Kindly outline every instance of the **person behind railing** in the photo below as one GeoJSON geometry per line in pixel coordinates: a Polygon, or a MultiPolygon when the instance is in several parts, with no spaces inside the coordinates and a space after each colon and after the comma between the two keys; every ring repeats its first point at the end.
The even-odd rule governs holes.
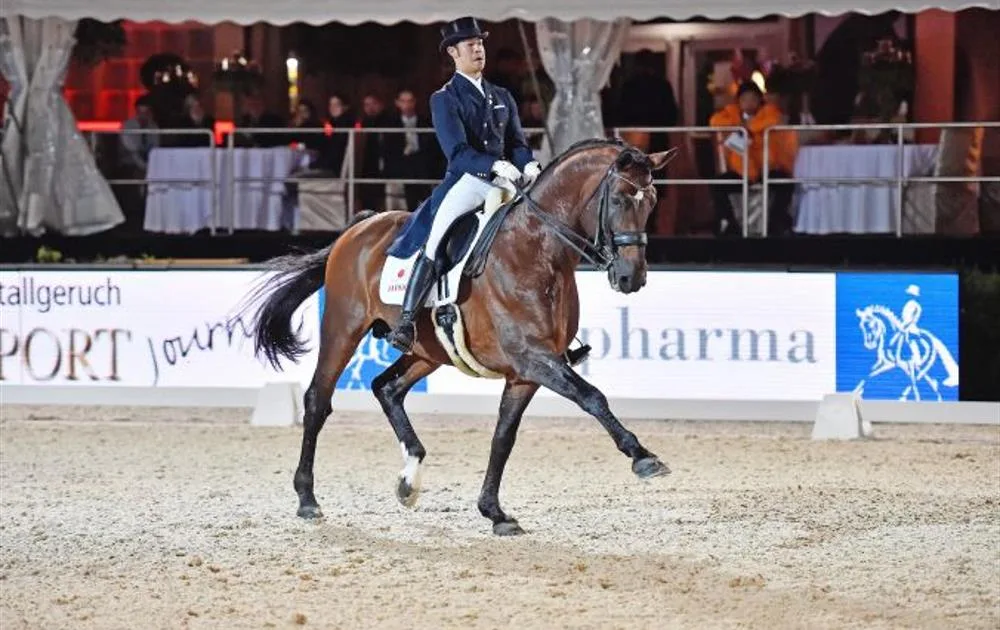
{"type": "Polygon", "coordinates": [[[325,143],[325,136],[317,131],[324,128],[311,101],[307,99],[300,99],[296,107],[294,115],[290,123],[291,130],[287,136],[288,142],[304,146],[310,155],[310,163],[315,162],[318,158],[319,154],[325,143]]]}
{"type": "MultiPolygon", "coordinates": [[[[543,116],[542,103],[533,95],[526,98],[521,102],[520,113],[523,127],[530,128],[544,128],[546,123],[543,116]]],[[[536,152],[540,150],[545,136],[544,132],[538,132],[534,133],[526,133],[526,138],[532,150],[536,152]]]]}
{"type": "MultiPolygon", "coordinates": [[[[387,177],[402,179],[429,179],[433,177],[431,170],[431,154],[434,149],[440,150],[433,134],[411,132],[386,134],[384,141],[386,173],[387,177]]],[[[388,121],[389,126],[395,128],[430,128],[431,124],[428,118],[417,113],[415,96],[412,90],[404,89],[398,93],[395,103],[396,111],[388,121]]],[[[431,194],[431,186],[422,184],[404,184],[404,193],[408,211],[414,211],[420,202],[431,194]]]]}
{"type": "MultiPolygon", "coordinates": [[[[757,84],[749,80],[740,84],[737,93],[737,101],[728,105],[714,114],[709,122],[712,127],[730,127],[741,126],[746,128],[749,146],[744,146],[743,136],[736,132],[724,132],[720,134],[721,148],[725,157],[725,170],[715,177],[719,179],[743,179],[743,155],[748,155],[747,175],[751,184],[761,181],[764,166],[763,147],[764,129],[783,123],[783,114],[775,104],[764,102],[763,92],[757,84]]],[[[793,171],[797,147],[795,132],[774,132],[769,135],[769,158],[767,165],[770,178],[790,178],[793,171]]],[[[790,207],[794,189],[792,184],[769,184],[768,235],[786,234],[791,227],[790,207]]],[[[740,188],[732,185],[715,185],[711,187],[715,214],[715,235],[734,235],[742,233],[729,196],[740,188]]]]}
{"type": "MultiPolygon", "coordinates": [[[[363,149],[360,172],[360,177],[364,179],[385,179],[385,133],[379,132],[371,132],[362,134],[363,149]]],[[[374,94],[369,94],[363,98],[363,109],[362,128],[387,128],[391,126],[390,116],[384,109],[384,105],[381,98],[374,94]]],[[[378,211],[385,209],[386,195],[386,184],[362,184],[357,186],[362,209],[378,211]]]]}
{"type": "MultiPolygon", "coordinates": [[[[263,99],[257,94],[252,94],[245,99],[245,111],[238,119],[236,126],[240,129],[250,129],[254,128],[273,129],[281,128],[285,126],[284,120],[279,115],[266,110],[263,99]]],[[[256,133],[240,132],[235,140],[238,146],[262,147],[266,148],[284,145],[284,140],[279,133],[256,133]]]]}
{"type": "Polygon", "coordinates": [[[341,131],[355,127],[356,118],[349,103],[342,94],[334,93],[328,98],[327,117],[327,122],[335,132],[326,137],[320,150],[315,167],[321,170],[330,172],[339,177],[342,168],[348,142],[348,134],[341,131]]]}
{"type": "Polygon", "coordinates": [[[159,145],[159,136],[155,133],[127,133],[142,130],[159,130],[153,116],[151,98],[149,94],[143,94],[136,99],[134,106],[134,116],[123,122],[123,129],[127,132],[120,135],[121,151],[120,165],[123,169],[127,169],[133,173],[129,176],[140,178],[145,176],[148,164],[148,157],[151,150],[159,145]]]}
{"type": "MultiPolygon", "coordinates": [[[[183,101],[183,113],[169,125],[170,128],[181,129],[201,129],[214,130],[215,119],[206,113],[197,95],[189,94],[183,101]]],[[[206,134],[199,134],[185,133],[183,134],[172,134],[169,142],[170,146],[179,147],[205,147],[214,145],[214,140],[209,138],[206,134]]]]}
{"type": "MultiPolygon", "coordinates": [[[[126,132],[120,135],[120,148],[116,178],[141,180],[146,178],[149,155],[152,149],[160,145],[160,141],[158,133],[134,133],[139,130],[159,130],[153,115],[151,96],[144,93],[136,99],[134,106],[134,116],[124,121],[123,128],[126,132]]],[[[138,185],[116,185],[113,189],[125,216],[125,222],[120,228],[125,231],[142,232],[146,186],[142,184],[138,185]]]]}

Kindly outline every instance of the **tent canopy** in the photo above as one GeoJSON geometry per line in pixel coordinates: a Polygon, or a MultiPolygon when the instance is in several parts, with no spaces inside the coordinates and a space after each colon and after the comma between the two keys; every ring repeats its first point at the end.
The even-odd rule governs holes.
{"type": "Polygon", "coordinates": [[[244,25],[259,22],[283,25],[295,22],[318,24],[333,22],[352,24],[371,22],[390,24],[405,21],[426,24],[471,15],[490,22],[516,18],[533,22],[549,17],[567,21],[584,18],[607,20],[624,17],[639,21],[665,17],[681,20],[698,17],[720,19],[737,17],[754,18],[775,14],[793,17],[811,13],[837,15],[853,12],[875,14],[893,10],[916,12],[930,8],[954,10],[975,7],[1000,9],[1000,0],[979,1],[957,0],[716,0],[618,0],[547,0],[543,2],[506,2],[502,0],[424,0],[420,1],[388,0],[286,0],[203,0],[199,2],[168,2],[164,0],[98,0],[94,3],[75,0],[2,0],[3,13],[34,18],[57,17],[67,19],[92,18],[107,21],[123,18],[138,21],[161,21],[174,23],[192,20],[207,24],[230,22],[244,25]]]}

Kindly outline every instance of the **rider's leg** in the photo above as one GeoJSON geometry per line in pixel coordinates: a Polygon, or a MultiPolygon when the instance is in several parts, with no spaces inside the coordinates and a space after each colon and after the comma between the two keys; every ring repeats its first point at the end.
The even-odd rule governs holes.
{"type": "Polygon", "coordinates": [[[389,343],[404,353],[409,352],[416,337],[416,333],[414,320],[435,280],[434,261],[437,251],[448,229],[458,218],[476,209],[485,199],[492,187],[489,183],[468,174],[464,174],[448,191],[437,208],[423,255],[418,255],[403,301],[401,317],[398,325],[388,336],[389,343]]]}

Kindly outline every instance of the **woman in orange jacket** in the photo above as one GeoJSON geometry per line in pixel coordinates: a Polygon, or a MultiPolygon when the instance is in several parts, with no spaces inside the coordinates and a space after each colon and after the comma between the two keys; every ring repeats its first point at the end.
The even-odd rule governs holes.
{"type": "MultiPolygon", "coordinates": [[[[738,87],[737,100],[714,114],[708,123],[714,127],[730,127],[741,126],[746,128],[749,144],[745,150],[748,157],[747,169],[749,181],[755,183],[761,180],[764,166],[763,145],[764,129],[783,123],[782,112],[776,105],[764,102],[762,90],[752,81],[745,81],[738,87]]],[[[793,172],[797,148],[797,136],[793,130],[769,133],[769,158],[767,166],[771,178],[789,178],[793,172]]],[[[792,184],[769,184],[768,235],[780,235],[788,232],[791,226],[790,207],[794,189],[792,184]]],[[[716,185],[711,187],[716,217],[716,234],[741,234],[740,229],[728,195],[740,189],[731,185],[716,185]]],[[[725,156],[726,168],[716,179],[743,179],[743,154],[739,151],[724,144],[729,132],[719,133],[720,147],[725,156]]]]}

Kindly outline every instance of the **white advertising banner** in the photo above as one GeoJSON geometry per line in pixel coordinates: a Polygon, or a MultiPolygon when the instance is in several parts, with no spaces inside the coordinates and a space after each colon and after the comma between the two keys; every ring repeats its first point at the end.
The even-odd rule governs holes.
{"type": "MultiPolygon", "coordinates": [[[[647,285],[637,293],[626,295],[612,291],[603,272],[577,272],[580,301],[580,340],[593,346],[590,358],[576,370],[611,398],[815,401],[836,389],[835,273],[701,272],[649,272],[647,285]]],[[[428,393],[501,393],[503,382],[472,379],[449,367],[427,377],[428,393]]],[[[538,395],[555,395],[543,388],[538,395]]]]}
{"type": "Polygon", "coordinates": [[[248,322],[238,316],[239,307],[262,273],[258,271],[140,270],[122,272],[61,270],[0,272],[0,383],[26,385],[81,385],[175,387],[259,387],[269,381],[297,381],[308,384],[315,366],[318,336],[317,297],[312,295],[295,313],[294,324],[302,323],[302,333],[312,350],[297,363],[284,362],[285,372],[277,373],[253,355],[253,342],[248,322]]]}
{"type": "MultiPolygon", "coordinates": [[[[582,271],[577,274],[581,303],[580,338],[594,347],[589,360],[576,369],[611,398],[815,401],[836,388],[836,274],[824,273],[696,272],[649,272],[647,287],[629,296],[612,291],[603,273],[582,271]]],[[[248,323],[238,317],[238,309],[261,272],[250,270],[59,271],[0,272],[0,382],[7,384],[184,387],[259,387],[269,381],[297,381],[306,387],[315,367],[320,315],[317,293],[308,299],[294,315],[310,350],[297,364],[285,361],[283,372],[276,372],[255,357],[248,323]]],[[[501,394],[503,381],[471,378],[448,366],[427,377],[413,393],[501,394]]],[[[358,383],[340,383],[339,388],[363,388],[392,361],[371,359],[396,351],[371,353],[371,344],[387,345],[383,340],[365,340],[341,380],[353,374],[358,383]]],[[[555,395],[542,388],[540,396],[555,395]]]]}

